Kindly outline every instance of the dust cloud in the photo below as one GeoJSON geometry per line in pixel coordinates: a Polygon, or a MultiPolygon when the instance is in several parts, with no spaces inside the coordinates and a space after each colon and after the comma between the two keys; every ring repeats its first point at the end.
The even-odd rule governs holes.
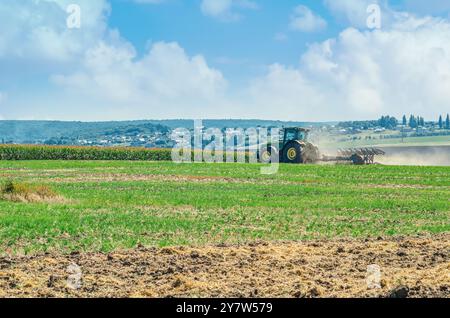
{"type": "Polygon", "coordinates": [[[421,147],[417,146],[418,147],[386,147],[381,149],[386,152],[386,156],[376,158],[378,163],[389,165],[396,165],[419,166],[450,166],[450,146],[431,147],[425,146],[421,147]]]}

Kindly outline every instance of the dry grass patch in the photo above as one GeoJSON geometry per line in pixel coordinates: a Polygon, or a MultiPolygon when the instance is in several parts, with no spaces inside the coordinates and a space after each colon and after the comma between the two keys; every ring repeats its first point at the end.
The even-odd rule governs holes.
{"type": "Polygon", "coordinates": [[[45,185],[34,185],[13,181],[8,181],[0,187],[0,199],[14,202],[31,203],[63,203],[68,201],[65,198],[53,191],[49,186],[45,185]]]}

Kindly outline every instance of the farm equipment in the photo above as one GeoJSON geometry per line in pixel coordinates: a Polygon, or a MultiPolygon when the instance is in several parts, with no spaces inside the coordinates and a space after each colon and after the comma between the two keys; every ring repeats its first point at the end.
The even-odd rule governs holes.
{"type": "Polygon", "coordinates": [[[258,157],[260,162],[267,163],[271,161],[272,154],[279,156],[279,162],[286,163],[303,164],[323,162],[350,162],[357,165],[375,164],[375,156],[386,154],[381,149],[373,148],[362,148],[340,149],[336,156],[321,155],[318,147],[308,141],[309,129],[297,127],[293,127],[283,129],[283,136],[280,140],[279,144],[264,144],[259,150],[258,157]]]}

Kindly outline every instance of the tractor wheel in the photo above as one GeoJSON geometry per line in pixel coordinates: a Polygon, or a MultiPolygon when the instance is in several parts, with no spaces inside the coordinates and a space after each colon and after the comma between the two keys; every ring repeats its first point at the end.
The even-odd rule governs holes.
{"type": "Polygon", "coordinates": [[[276,148],[272,146],[268,146],[266,147],[262,147],[259,152],[259,158],[258,158],[260,163],[269,163],[271,162],[272,154],[278,155],[278,152],[276,148]]]}
{"type": "Polygon", "coordinates": [[[287,143],[283,149],[282,158],[282,162],[287,163],[292,163],[296,164],[303,163],[302,156],[302,149],[301,145],[297,142],[293,141],[287,143]]]}
{"type": "Polygon", "coordinates": [[[353,154],[350,158],[350,159],[353,163],[355,165],[363,165],[365,164],[365,160],[364,159],[361,155],[355,154],[353,154]]]}

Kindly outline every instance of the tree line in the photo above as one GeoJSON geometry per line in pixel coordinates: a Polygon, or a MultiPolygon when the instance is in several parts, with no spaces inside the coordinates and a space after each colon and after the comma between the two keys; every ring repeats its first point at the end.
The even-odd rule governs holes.
{"type": "MultiPolygon", "coordinates": [[[[393,116],[386,115],[377,120],[361,121],[353,121],[341,122],[338,126],[343,128],[347,128],[351,127],[353,128],[357,127],[363,129],[367,129],[377,127],[382,127],[386,129],[395,129],[399,125],[399,121],[393,116]]],[[[419,127],[426,127],[426,122],[424,117],[420,116],[410,115],[408,119],[406,115],[403,115],[401,123],[405,127],[409,127],[415,129],[419,127]]],[[[450,129],[450,116],[448,113],[444,122],[443,115],[439,116],[438,125],[440,129],[450,129]]]]}
{"type": "Polygon", "coordinates": [[[444,123],[442,115],[440,115],[438,122],[439,128],[442,129],[450,129],[450,117],[448,113],[446,117],[445,123],[444,123]]]}

